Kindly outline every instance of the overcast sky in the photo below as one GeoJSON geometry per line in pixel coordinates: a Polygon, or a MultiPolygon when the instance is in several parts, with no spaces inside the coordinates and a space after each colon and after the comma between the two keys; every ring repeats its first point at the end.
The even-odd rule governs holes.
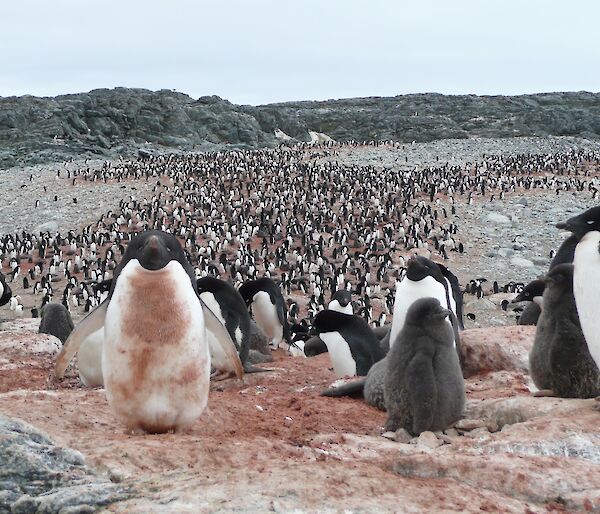
{"type": "Polygon", "coordinates": [[[290,100],[342,98],[360,96],[389,96],[406,93],[435,92],[451,94],[514,94],[555,91],[600,91],[600,41],[599,36],[600,0],[408,0],[404,1],[348,0],[248,0],[244,1],[124,0],[18,0],[3,3],[0,12],[0,96],[29,94],[47,96],[120,86],[178,90],[194,97],[215,94],[237,103],[259,104],[290,100]]]}

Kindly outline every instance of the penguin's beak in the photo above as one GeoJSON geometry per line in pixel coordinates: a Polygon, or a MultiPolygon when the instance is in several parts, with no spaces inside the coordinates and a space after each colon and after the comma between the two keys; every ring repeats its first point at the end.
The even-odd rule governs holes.
{"type": "Polygon", "coordinates": [[[170,259],[169,251],[162,240],[158,236],[152,235],[144,242],[139,259],[140,264],[145,268],[149,270],[154,271],[164,268],[169,263],[170,259]]]}
{"type": "Polygon", "coordinates": [[[442,319],[444,319],[448,317],[452,318],[451,317],[452,313],[453,312],[448,309],[441,309],[439,317],[442,319]]]}
{"type": "Polygon", "coordinates": [[[569,219],[565,222],[557,223],[555,226],[560,229],[569,231],[576,235],[581,233],[581,232],[585,233],[587,226],[585,220],[579,215],[569,219]]]}
{"type": "Polygon", "coordinates": [[[518,303],[524,301],[525,301],[525,299],[523,295],[523,293],[519,293],[518,295],[511,300],[511,303],[518,303]]]}

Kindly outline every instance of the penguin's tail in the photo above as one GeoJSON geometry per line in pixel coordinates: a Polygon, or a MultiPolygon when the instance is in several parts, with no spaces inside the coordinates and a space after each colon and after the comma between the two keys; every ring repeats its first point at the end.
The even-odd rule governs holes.
{"type": "Polygon", "coordinates": [[[331,387],[321,392],[321,396],[332,397],[341,397],[345,396],[358,397],[363,395],[364,387],[366,383],[366,377],[362,377],[361,379],[348,382],[342,384],[338,386],[331,387]]]}

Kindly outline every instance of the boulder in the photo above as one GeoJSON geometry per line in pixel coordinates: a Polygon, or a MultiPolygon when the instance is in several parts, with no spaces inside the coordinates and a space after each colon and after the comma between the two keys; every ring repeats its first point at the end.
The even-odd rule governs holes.
{"type": "Polygon", "coordinates": [[[529,326],[509,326],[507,327],[496,327],[464,330],[461,334],[461,349],[463,356],[463,372],[466,377],[481,373],[502,370],[524,372],[528,372],[528,358],[533,342],[535,334],[535,327],[529,326]]]}

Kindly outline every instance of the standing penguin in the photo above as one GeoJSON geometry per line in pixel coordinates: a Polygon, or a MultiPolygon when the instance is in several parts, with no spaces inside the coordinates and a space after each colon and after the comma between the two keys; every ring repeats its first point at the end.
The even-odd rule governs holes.
{"type": "Polygon", "coordinates": [[[85,338],[81,344],[77,356],[77,365],[79,372],[79,377],[83,385],[89,387],[98,387],[104,385],[102,370],[102,352],[104,337],[104,328],[102,327],[85,338]]]}
{"type": "Polygon", "coordinates": [[[573,290],[573,264],[559,264],[550,270],[545,278],[546,286],[543,295],[543,308],[536,331],[536,335],[530,358],[530,370],[532,378],[538,387],[550,390],[559,397],[572,398],[588,398],[600,395],[600,374],[596,364],[590,355],[579,321],[573,290]]]}
{"type": "Polygon", "coordinates": [[[123,258],[115,269],[109,295],[101,305],[84,318],[71,334],[58,357],[55,368],[56,377],[62,377],[69,362],[84,340],[103,326],[102,371],[109,406],[117,418],[130,429],[158,433],[185,428],[197,420],[207,405],[211,365],[219,371],[242,376],[243,369],[234,344],[224,326],[198,296],[194,273],[177,238],[171,234],[153,230],[143,232],[131,239],[123,258]],[[207,337],[206,331],[210,331],[216,337],[207,337]]]}
{"type": "Polygon", "coordinates": [[[239,356],[246,373],[269,371],[267,369],[257,368],[248,363],[250,348],[251,326],[251,319],[245,303],[237,289],[227,282],[213,277],[207,276],[197,280],[197,288],[201,299],[211,310],[228,331],[238,350],[239,356]]]}
{"type": "Polygon", "coordinates": [[[68,310],[63,304],[57,303],[47,303],[41,310],[41,318],[38,333],[43,333],[52,335],[56,337],[64,344],[74,328],[74,325],[70,314],[68,310]]]}
{"type": "Polygon", "coordinates": [[[404,324],[409,307],[418,299],[428,297],[436,298],[444,308],[450,309],[455,315],[445,322],[454,327],[456,347],[458,351],[459,341],[458,330],[462,323],[452,321],[457,319],[458,305],[460,305],[460,312],[462,312],[462,297],[459,290],[458,296],[454,297],[454,288],[450,285],[450,281],[445,277],[440,266],[436,263],[424,257],[419,256],[409,259],[406,275],[402,281],[397,285],[393,313],[393,318],[389,342],[391,348],[394,344],[404,324]]]}
{"type": "Polygon", "coordinates": [[[12,296],[12,291],[6,282],[4,276],[0,271],[0,306],[6,305],[10,300],[12,296]]]}
{"type": "Polygon", "coordinates": [[[264,277],[259,279],[247,281],[238,289],[247,306],[252,306],[252,310],[256,323],[270,340],[273,347],[277,349],[284,340],[291,345],[291,340],[286,310],[286,306],[280,289],[274,281],[268,277],[264,277]]]}
{"type": "MultiPolygon", "coordinates": [[[[573,234],[566,239],[565,239],[552,259],[549,269],[553,269],[557,265],[565,263],[572,263],[574,258],[575,249],[579,241],[579,237],[575,234],[573,234]]],[[[560,229],[563,225],[562,223],[561,225],[560,229]]]]}
{"type": "Polygon", "coordinates": [[[318,313],[313,322],[313,330],[326,345],[335,373],[340,377],[358,375],[362,376],[366,375],[373,364],[384,357],[384,353],[380,346],[379,341],[364,319],[360,316],[345,314],[327,309],[318,313]]]}
{"type": "Polygon", "coordinates": [[[600,207],[594,207],[577,216],[571,218],[564,223],[556,224],[557,228],[569,230],[579,239],[574,255],[574,268],[573,287],[577,310],[582,330],[589,349],[590,354],[600,368],[600,315],[600,291],[598,287],[600,280],[600,207]]]}
{"type": "Polygon", "coordinates": [[[342,289],[337,291],[332,295],[331,300],[328,306],[328,309],[342,313],[352,315],[353,313],[353,309],[351,301],[351,292],[345,289],[342,289]]]}
{"type": "Polygon", "coordinates": [[[388,361],[387,356],[372,365],[365,377],[341,384],[337,384],[321,392],[321,396],[332,397],[352,396],[353,397],[362,396],[367,404],[375,407],[380,410],[385,410],[384,395],[384,384],[387,371],[388,361]]]}
{"type": "Polygon", "coordinates": [[[395,431],[399,428],[404,428],[413,435],[417,435],[424,431],[444,430],[461,417],[465,403],[464,382],[457,354],[453,346],[454,336],[452,328],[446,320],[451,311],[442,307],[437,298],[423,298],[415,301],[408,309],[405,323],[387,357],[387,369],[384,384],[384,401],[388,417],[385,426],[386,430],[395,431]]]}
{"type": "Polygon", "coordinates": [[[546,284],[544,280],[540,279],[536,279],[528,283],[523,289],[510,303],[528,302],[518,320],[518,325],[536,325],[539,319],[541,312],[542,297],[546,284]]]}

